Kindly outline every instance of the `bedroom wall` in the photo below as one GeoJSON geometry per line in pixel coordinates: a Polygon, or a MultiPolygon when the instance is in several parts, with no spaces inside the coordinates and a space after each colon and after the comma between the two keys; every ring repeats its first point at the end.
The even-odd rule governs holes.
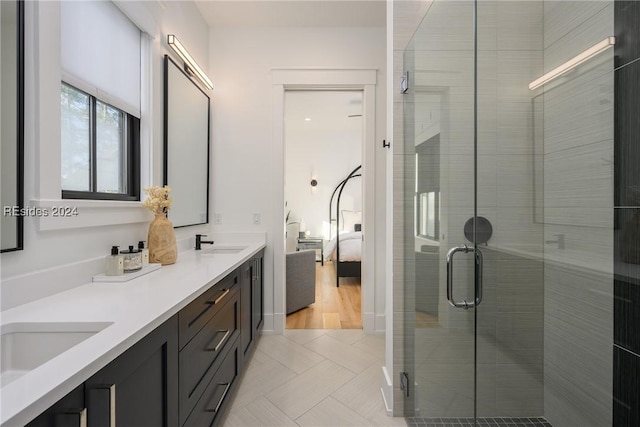
{"type": "Polygon", "coordinates": [[[212,144],[213,151],[212,194],[214,211],[221,221],[213,225],[216,232],[254,231],[267,231],[267,250],[265,256],[265,330],[273,330],[273,301],[273,254],[271,250],[275,238],[284,238],[284,217],[281,229],[274,229],[272,192],[274,187],[272,169],[283,167],[283,160],[273,157],[272,125],[273,115],[271,70],[286,68],[321,68],[326,69],[371,68],[378,69],[376,100],[376,152],[375,197],[375,269],[375,304],[376,330],[384,331],[385,257],[386,253],[385,224],[385,152],[380,142],[385,136],[385,28],[333,28],[210,28],[210,68],[215,87],[212,103],[212,144]],[[253,213],[260,213],[260,224],[254,224],[253,213]]]}
{"type": "MultiPolygon", "coordinates": [[[[319,110],[340,111],[342,106],[350,98],[361,100],[363,94],[356,92],[296,92],[285,94],[285,199],[287,203],[286,212],[291,211],[289,221],[299,221],[312,236],[322,236],[329,240],[329,206],[331,195],[338,184],[356,167],[362,163],[362,118],[337,117],[340,113],[333,114],[317,112],[325,115],[321,117],[308,117],[312,119],[308,123],[300,114],[306,110],[305,103],[312,102],[323,106],[319,110]],[[310,183],[312,177],[317,180],[317,187],[312,187],[310,183]]],[[[362,178],[357,178],[345,188],[341,200],[341,210],[362,211],[362,178]]],[[[335,218],[335,198],[332,217],[335,218]]],[[[361,112],[361,104],[355,109],[361,112]]]]}
{"type": "MultiPolygon", "coordinates": [[[[27,206],[36,206],[40,203],[54,203],[59,206],[80,206],[77,217],[67,218],[64,229],[44,229],[38,217],[26,217],[24,223],[25,250],[1,254],[0,261],[2,284],[0,289],[2,308],[54,293],[89,282],[92,276],[104,270],[104,258],[113,244],[122,245],[146,239],[148,225],[152,217],[140,203],[60,201],[60,98],[59,87],[61,79],[60,52],[60,6],[58,2],[26,2],[25,115],[25,202],[27,206]],[[46,283],[33,283],[29,273],[46,270],[50,277],[63,277],[64,280],[51,280],[46,283]],[[106,220],[104,225],[91,224],[97,216],[106,220]]],[[[115,3],[133,22],[149,34],[148,78],[143,80],[141,86],[151,90],[146,98],[143,94],[142,151],[142,186],[162,183],[163,132],[163,55],[170,52],[166,43],[166,33],[177,34],[198,62],[206,69],[208,64],[209,42],[209,28],[193,2],[165,2],[127,1],[115,3]]],[[[178,239],[206,230],[206,226],[178,228],[178,239]]]]}

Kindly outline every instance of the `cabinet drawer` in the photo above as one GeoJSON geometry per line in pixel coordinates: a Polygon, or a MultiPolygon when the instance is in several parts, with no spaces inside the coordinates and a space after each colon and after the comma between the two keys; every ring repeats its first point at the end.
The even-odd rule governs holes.
{"type": "Polygon", "coordinates": [[[180,404],[180,420],[184,421],[201,395],[214,374],[218,371],[224,359],[221,355],[226,353],[230,343],[234,342],[240,333],[240,287],[234,287],[229,293],[221,306],[213,317],[180,352],[179,358],[180,368],[179,386],[180,404]]]}
{"type": "Polygon", "coordinates": [[[52,427],[79,426],[86,425],[86,410],[84,396],[84,385],[80,385],[39,416],[34,420],[28,423],[26,427],[52,427]],[[85,424],[82,424],[84,419],[85,424]]]}
{"type": "Polygon", "coordinates": [[[210,382],[184,425],[186,427],[190,426],[197,427],[213,426],[220,423],[220,418],[217,416],[223,412],[226,402],[229,398],[233,386],[239,372],[239,351],[238,344],[239,340],[236,341],[226,354],[219,368],[210,382]]]}
{"type": "Polygon", "coordinates": [[[230,292],[238,282],[238,275],[234,272],[213,286],[199,297],[179,312],[179,345],[182,349],[196,334],[220,309],[225,304],[229,298],[230,292]]]}

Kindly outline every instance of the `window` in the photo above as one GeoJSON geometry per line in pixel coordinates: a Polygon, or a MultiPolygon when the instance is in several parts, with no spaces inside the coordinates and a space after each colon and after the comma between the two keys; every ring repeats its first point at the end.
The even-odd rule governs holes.
{"type": "Polygon", "coordinates": [[[415,184],[414,207],[415,235],[432,240],[439,240],[440,232],[440,226],[439,222],[440,214],[440,142],[438,134],[416,146],[415,163],[415,184]]]}
{"type": "Polygon", "coordinates": [[[140,159],[139,150],[140,140],[139,135],[140,123],[139,119],[92,96],[66,83],[61,84],[61,119],[62,163],[61,167],[62,187],[62,198],[67,199],[138,200],[139,200],[139,169],[140,159]]]}
{"type": "Polygon", "coordinates": [[[61,178],[62,198],[70,199],[140,200],[140,144],[142,35],[140,29],[127,18],[113,2],[107,1],[60,2],[60,32],[62,80],[61,89],[61,178]]]}

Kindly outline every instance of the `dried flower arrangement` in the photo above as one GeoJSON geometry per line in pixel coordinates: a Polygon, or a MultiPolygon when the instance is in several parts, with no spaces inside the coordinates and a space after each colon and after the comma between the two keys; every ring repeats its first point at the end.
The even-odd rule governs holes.
{"type": "Polygon", "coordinates": [[[144,205],[156,215],[161,214],[166,215],[172,204],[174,198],[169,195],[171,188],[167,186],[161,187],[154,185],[144,190],[148,197],[143,201],[144,205]]]}

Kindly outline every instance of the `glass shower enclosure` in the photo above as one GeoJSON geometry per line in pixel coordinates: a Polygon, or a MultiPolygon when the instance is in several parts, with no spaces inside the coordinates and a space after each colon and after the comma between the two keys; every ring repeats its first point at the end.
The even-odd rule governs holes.
{"type": "Polygon", "coordinates": [[[474,1],[434,0],[402,55],[407,88],[403,96],[403,140],[404,206],[402,211],[404,250],[404,365],[413,388],[405,400],[405,415],[428,420],[455,419],[462,425],[482,425],[498,417],[515,425],[606,426],[612,423],[613,269],[613,137],[614,55],[609,46],[561,75],[535,88],[531,83],[613,35],[613,1],[474,1]]]}

